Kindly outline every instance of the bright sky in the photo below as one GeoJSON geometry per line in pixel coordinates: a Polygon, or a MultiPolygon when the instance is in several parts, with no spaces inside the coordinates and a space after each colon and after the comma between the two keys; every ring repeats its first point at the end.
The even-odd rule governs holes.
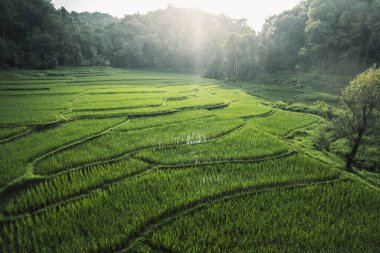
{"type": "Polygon", "coordinates": [[[290,9],[297,5],[301,0],[52,0],[56,7],[58,8],[62,6],[70,11],[85,12],[83,11],[93,12],[97,11],[110,14],[118,17],[122,17],[126,14],[134,14],[138,12],[144,14],[150,11],[160,9],[164,9],[171,3],[174,7],[197,8],[215,14],[225,14],[232,18],[245,18],[248,20],[248,24],[257,31],[260,31],[264,23],[266,18],[272,15],[281,13],[282,11],[290,9]]]}

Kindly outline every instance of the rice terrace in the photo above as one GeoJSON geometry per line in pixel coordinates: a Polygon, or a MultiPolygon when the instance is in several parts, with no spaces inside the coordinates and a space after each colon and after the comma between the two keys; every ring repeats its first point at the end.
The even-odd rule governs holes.
{"type": "MultiPolygon", "coordinates": [[[[308,56],[309,64],[286,56],[298,42],[288,43],[279,34],[289,15],[301,19],[304,43],[296,51],[306,52],[308,36],[319,5],[330,0],[303,0],[291,11],[274,16],[276,21],[267,20],[262,32],[256,34],[244,21],[208,14],[198,10],[171,7],[144,15],[128,15],[121,19],[104,14],[67,12],[64,8],[56,9],[50,1],[38,0],[44,7],[37,5],[30,10],[41,10],[40,16],[53,15],[63,20],[69,34],[79,33],[78,37],[57,39],[64,30],[44,30],[48,23],[24,22],[39,28],[19,37],[23,28],[15,25],[12,31],[5,27],[0,38],[0,252],[8,253],[31,252],[339,252],[380,252],[380,155],[379,138],[380,77],[379,58],[366,56],[366,65],[355,65],[355,60],[318,64],[318,59],[308,56]],[[194,16],[209,24],[201,26],[214,46],[207,44],[192,48],[171,51],[170,46],[196,42],[186,35],[194,16]],[[47,47],[49,33],[55,34],[55,47],[47,47]],[[163,39],[174,31],[173,43],[163,39]],[[160,43],[152,54],[151,42],[160,43]],[[41,34],[44,43],[33,44],[41,34]],[[270,56],[271,52],[281,54],[283,58],[270,56]],[[266,33],[268,26],[274,26],[272,33],[266,33]],[[273,49],[265,48],[266,43],[273,43],[273,49]],[[145,35],[128,36],[131,31],[145,35]],[[29,45],[22,46],[24,35],[29,45]],[[218,33],[210,33],[217,25],[218,33]],[[274,48],[278,42],[284,49],[274,48]],[[175,26],[173,20],[183,20],[175,26]],[[49,9],[49,14],[43,13],[45,7],[49,9]],[[71,46],[77,40],[79,46],[71,46]]],[[[336,13],[357,13],[340,0],[336,0],[336,13]]],[[[25,2],[0,0],[8,10],[25,2]]],[[[5,24],[17,24],[8,15],[5,24]]],[[[378,8],[374,1],[352,0],[348,2],[370,2],[378,8]]],[[[19,7],[19,18],[28,16],[19,7]]]]}
{"type": "MultiPolygon", "coordinates": [[[[178,251],[208,251],[211,244],[217,252],[225,249],[242,250],[261,241],[271,241],[282,233],[289,235],[288,242],[278,242],[293,245],[295,252],[307,245],[339,243],[343,232],[351,241],[350,247],[363,248],[359,235],[371,238],[378,229],[378,205],[380,198],[376,190],[352,178],[330,164],[313,156],[298,145],[292,135],[297,130],[311,128],[321,120],[318,116],[281,110],[263,105],[263,101],[236,88],[220,86],[217,82],[188,75],[90,68],[54,72],[63,74],[57,77],[31,76],[27,79],[9,79],[1,92],[2,117],[1,170],[3,225],[1,240],[4,252],[49,251],[53,248],[60,252],[84,251],[145,250],[150,247],[174,249],[178,251]],[[305,222],[315,229],[312,235],[304,235],[306,228],[293,231],[294,227],[305,222]],[[322,218],[331,225],[340,220],[341,225],[319,227],[322,218]],[[356,223],[362,224],[364,231],[345,228],[356,223]],[[233,228],[241,231],[231,242],[229,233],[233,228]],[[269,211],[277,214],[268,221],[261,218],[269,211]],[[197,238],[204,238],[199,244],[197,238]]],[[[264,251],[272,249],[264,244],[259,249],[264,251]]],[[[373,250],[378,246],[374,237],[373,250]]],[[[275,240],[271,247],[276,247],[275,240]]]]}

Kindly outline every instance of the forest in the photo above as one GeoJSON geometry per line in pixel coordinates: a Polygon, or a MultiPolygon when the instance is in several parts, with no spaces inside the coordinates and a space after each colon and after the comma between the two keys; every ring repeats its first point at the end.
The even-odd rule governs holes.
{"type": "Polygon", "coordinates": [[[357,73],[380,61],[380,0],[303,0],[293,9],[267,18],[261,32],[257,32],[248,26],[245,19],[232,19],[224,15],[213,15],[197,9],[182,9],[169,6],[163,10],[152,11],[145,15],[138,14],[128,15],[121,19],[100,13],[83,13],[69,12],[64,8],[56,9],[49,0],[0,0],[0,67],[4,69],[14,68],[50,69],[59,66],[94,66],[168,68],[188,72],[202,73],[206,77],[224,80],[248,80],[263,72],[272,72],[286,70],[300,72],[312,71],[342,73],[357,73]]]}

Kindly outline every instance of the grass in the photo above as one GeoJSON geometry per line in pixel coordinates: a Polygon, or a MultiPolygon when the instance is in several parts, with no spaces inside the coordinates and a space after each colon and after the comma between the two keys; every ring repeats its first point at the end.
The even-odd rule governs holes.
{"type": "Polygon", "coordinates": [[[276,138],[257,129],[249,125],[237,131],[233,134],[229,135],[224,138],[210,142],[197,145],[177,147],[155,151],[156,150],[144,151],[137,155],[141,158],[164,164],[182,164],[232,160],[242,160],[259,159],[268,156],[273,156],[285,153],[290,149],[276,138]]]}
{"type": "Polygon", "coordinates": [[[116,129],[112,133],[82,144],[49,157],[36,164],[36,172],[40,174],[49,174],[75,167],[104,160],[111,159],[135,152],[142,149],[157,148],[165,146],[175,146],[183,144],[201,143],[214,138],[232,130],[238,126],[242,122],[233,122],[222,119],[217,120],[213,118],[206,118],[202,120],[192,121],[188,121],[182,124],[161,126],[154,128],[143,129],[130,132],[120,131],[116,129]]]}
{"type": "Polygon", "coordinates": [[[51,94],[50,96],[42,95],[8,95],[0,94],[0,113],[2,117],[1,123],[5,125],[12,125],[33,124],[50,122],[62,119],[61,113],[70,107],[70,102],[73,98],[74,95],[57,95],[51,94]]]}
{"type": "Polygon", "coordinates": [[[250,120],[255,126],[267,132],[280,136],[284,136],[288,134],[295,129],[302,128],[318,121],[318,117],[315,116],[292,112],[277,110],[275,113],[267,117],[257,117],[250,120]]]}
{"type": "Polygon", "coordinates": [[[204,120],[212,117],[215,118],[215,116],[213,112],[206,110],[193,110],[189,111],[184,111],[155,117],[137,118],[133,118],[126,123],[117,128],[117,131],[125,132],[126,131],[140,130],[145,129],[159,127],[169,125],[185,123],[189,121],[204,120]]]}
{"type": "Polygon", "coordinates": [[[78,195],[85,193],[104,185],[121,180],[137,172],[146,170],[149,167],[141,161],[133,160],[124,160],[113,164],[101,165],[88,168],[78,171],[74,171],[48,179],[29,188],[27,188],[17,194],[17,198],[11,199],[5,206],[5,211],[9,214],[15,215],[34,211],[44,207],[69,198],[78,195]]]}
{"type": "Polygon", "coordinates": [[[374,192],[359,184],[351,182],[345,182],[332,185],[321,185],[289,190],[277,190],[244,196],[239,198],[217,203],[181,217],[153,232],[149,239],[154,246],[174,252],[280,252],[284,250],[293,252],[314,251],[318,249],[325,252],[377,252],[379,248],[378,239],[380,235],[380,229],[377,225],[380,221],[379,216],[375,214],[380,206],[380,196],[374,192]]]}
{"type": "Polygon", "coordinates": [[[138,100],[124,99],[126,100],[114,101],[100,102],[96,100],[96,96],[92,103],[86,103],[80,102],[79,106],[74,104],[75,108],[75,111],[103,111],[108,110],[127,109],[140,108],[153,107],[157,107],[161,106],[163,102],[162,99],[154,99],[138,100]],[[96,101],[98,102],[93,102],[96,101]]]}
{"type": "Polygon", "coordinates": [[[25,126],[22,126],[18,127],[6,127],[0,128],[0,139],[4,140],[11,137],[22,133],[28,131],[29,128],[25,126]]]}
{"type": "Polygon", "coordinates": [[[23,175],[27,170],[27,165],[35,159],[45,154],[45,153],[73,142],[100,132],[108,128],[118,124],[124,121],[123,119],[95,119],[93,120],[89,120],[73,121],[54,128],[48,129],[41,131],[36,131],[32,134],[26,136],[22,138],[0,145],[0,185],[1,187],[23,175]]]}
{"type": "MultiPolygon", "coordinates": [[[[337,95],[328,91],[306,90],[287,75],[276,77],[273,84],[266,84],[267,77],[256,83],[228,84],[191,75],[166,72],[129,70],[105,68],[65,68],[52,71],[3,71],[0,79],[0,252],[113,252],[118,250],[133,252],[196,252],[303,251],[320,251],[369,252],[379,250],[375,239],[379,237],[378,223],[379,193],[375,174],[365,173],[349,175],[339,169],[343,161],[332,153],[314,150],[313,137],[323,120],[319,117],[306,113],[284,111],[299,103],[309,106],[314,98],[322,98],[333,104],[337,95]],[[293,90],[287,91],[279,82],[289,79],[293,90]],[[281,107],[280,97],[290,103],[281,107]]],[[[327,78],[323,77],[318,81],[325,82],[327,78]]],[[[304,76],[304,80],[315,80],[304,76]]]]}
{"type": "Polygon", "coordinates": [[[4,234],[2,238],[10,248],[6,248],[6,252],[14,250],[27,251],[34,248],[29,236],[22,236],[34,234],[36,241],[43,240],[44,242],[41,249],[49,251],[53,246],[57,252],[65,252],[75,249],[79,251],[89,251],[109,248],[113,249],[121,246],[144,224],[155,218],[187,203],[210,197],[216,194],[248,188],[249,187],[295,181],[307,182],[323,178],[335,178],[337,173],[322,164],[314,163],[306,158],[292,160],[301,161],[297,165],[288,160],[284,164],[282,160],[270,162],[264,164],[250,165],[239,164],[197,167],[188,169],[170,170],[157,170],[131,179],[122,183],[94,192],[90,196],[61,206],[39,214],[34,217],[27,217],[19,219],[14,223],[13,232],[11,227],[13,223],[7,225],[3,228],[4,234]],[[314,164],[306,171],[302,166],[305,162],[314,164]],[[22,235],[12,242],[16,235],[16,231],[22,235]],[[285,164],[293,163],[290,169],[285,164]],[[50,229],[42,229],[47,226],[50,229]],[[61,238],[66,238],[63,242],[61,238]]]}

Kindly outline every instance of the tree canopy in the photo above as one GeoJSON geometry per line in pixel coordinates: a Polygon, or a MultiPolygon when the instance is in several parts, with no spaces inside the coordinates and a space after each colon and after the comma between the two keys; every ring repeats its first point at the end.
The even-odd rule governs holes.
{"type": "Polygon", "coordinates": [[[366,133],[379,125],[380,121],[378,117],[376,117],[376,111],[380,111],[380,68],[372,67],[364,72],[359,74],[346,88],[342,93],[342,99],[344,106],[336,122],[337,127],[341,134],[345,135],[351,140],[351,151],[347,157],[347,167],[350,168],[353,166],[355,157],[366,133]]]}
{"type": "Polygon", "coordinates": [[[238,20],[229,18],[223,15],[212,15],[196,9],[182,9],[170,7],[143,15],[137,14],[118,19],[107,14],[68,12],[65,8],[56,9],[49,0],[0,0],[0,67],[35,68],[45,68],[58,66],[75,66],[110,65],[117,67],[159,67],[180,68],[181,70],[202,72],[206,77],[222,79],[249,79],[262,71],[292,70],[303,71],[312,70],[342,72],[359,72],[380,61],[380,0],[303,0],[293,9],[268,18],[261,32],[257,33],[249,27],[244,19],[238,20]]]}

